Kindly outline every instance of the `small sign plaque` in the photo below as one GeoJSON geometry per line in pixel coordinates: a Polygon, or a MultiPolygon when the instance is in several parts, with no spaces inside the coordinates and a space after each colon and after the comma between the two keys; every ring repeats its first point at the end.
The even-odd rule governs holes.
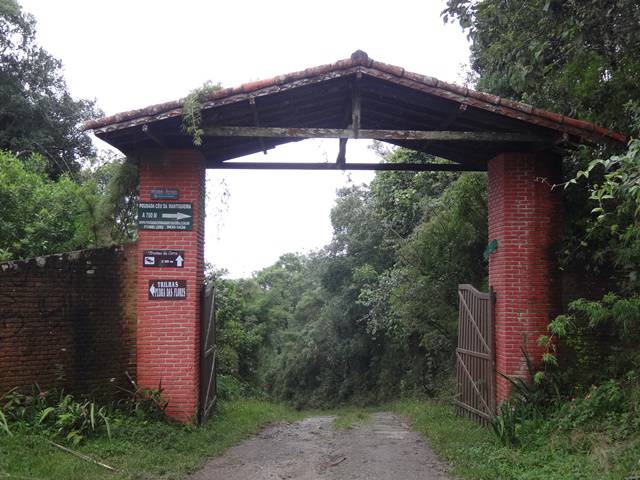
{"type": "Polygon", "coordinates": [[[156,189],[151,189],[150,196],[152,200],[177,200],[179,197],[179,190],[172,188],[160,188],[156,189]]]}
{"type": "Polygon", "coordinates": [[[192,203],[188,202],[140,202],[138,206],[138,224],[140,229],[147,230],[192,230],[193,226],[193,220],[192,203]]]}
{"type": "Polygon", "coordinates": [[[160,267],[179,268],[183,268],[185,259],[185,255],[183,250],[144,250],[143,255],[143,267],[160,267]]]}
{"type": "Polygon", "coordinates": [[[148,300],[185,300],[187,297],[187,280],[174,280],[158,279],[156,280],[149,280],[148,295],[148,300]]]}

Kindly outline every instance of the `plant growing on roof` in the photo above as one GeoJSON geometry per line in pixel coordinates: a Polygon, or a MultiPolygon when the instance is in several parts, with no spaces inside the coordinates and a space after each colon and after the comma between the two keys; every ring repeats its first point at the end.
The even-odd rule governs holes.
{"type": "Polygon", "coordinates": [[[202,116],[201,112],[203,102],[213,93],[218,91],[222,88],[220,84],[207,81],[200,87],[192,91],[184,100],[182,113],[183,117],[183,122],[182,126],[185,132],[193,137],[193,144],[199,147],[202,143],[202,139],[203,131],[201,127],[202,116]]]}

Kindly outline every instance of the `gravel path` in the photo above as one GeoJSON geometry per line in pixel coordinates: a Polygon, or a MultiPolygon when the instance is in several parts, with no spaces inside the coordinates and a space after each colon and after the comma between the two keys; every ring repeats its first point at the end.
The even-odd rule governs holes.
{"type": "Polygon", "coordinates": [[[192,480],[341,480],[450,480],[445,465],[424,442],[419,434],[409,431],[409,426],[399,417],[391,413],[378,413],[372,415],[365,423],[346,430],[337,431],[332,428],[333,417],[313,417],[293,424],[279,423],[268,427],[255,437],[227,451],[223,456],[210,460],[200,472],[188,477],[192,480]]]}

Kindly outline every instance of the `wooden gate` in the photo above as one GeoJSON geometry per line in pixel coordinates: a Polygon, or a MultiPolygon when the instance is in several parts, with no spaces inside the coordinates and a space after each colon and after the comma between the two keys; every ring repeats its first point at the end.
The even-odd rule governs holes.
{"type": "Polygon", "coordinates": [[[201,329],[200,384],[199,419],[200,423],[204,424],[207,420],[215,405],[217,397],[216,372],[216,337],[215,314],[215,293],[213,285],[203,287],[201,295],[201,329]]]}
{"type": "Polygon", "coordinates": [[[495,370],[494,327],[494,296],[492,292],[488,293],[480,292],[470,285],[459,285],[459,322],[458,345],[456,351],[457,388],[454,400],[458,408],[459,413],[467,415],[486,425],[496,411],[495,370]]]}

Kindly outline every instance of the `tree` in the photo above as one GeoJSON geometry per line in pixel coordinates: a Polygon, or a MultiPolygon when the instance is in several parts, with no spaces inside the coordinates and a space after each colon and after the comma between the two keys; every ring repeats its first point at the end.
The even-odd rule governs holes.
{"type": "Polygon", "coordinates": [[[99,114],[92,100],[74,100],[69,93],[62,71],[62,63],[35,43],[36,22],[33,16],[24,12],[16,0],[0,0],[0,149],[9,150],[22,159],[28,158],[35,152],[46,158],[46,171],[53,179],[64,173],[78,172],[80,168],[80,159],[95,154],[89,136],[81,130],[82,122],[99,114]]]}
{"type": "Polygon", "coordinates": [[[17,259],[125,242],[134,238],[137,233],[135,226],[135,206],[137,202],[137,170],[128,162],[115,160],[107,163],[93,171],[83,170],[73,180],[69,174],[64,174],[53,180],[46,173],[46,159],[36,154],[21,160],[12,154],[0,150],[0,260],[17,259]]]}
{"type": "Polygon", "coordinates": [[[30,257],[78,249],[97,244],[99,236],[96,218],[92,214],[91,205],[98,205],[98,195],[94,183],[78,184],[67,175],[62,175],[56,180],[49,179],[45,171],[46,163],[42,156],[34,155],[21,161],[10,153],[0,151],[0,259],[4,260],[30,257]]]}
{"type": "Polygon", "coordinates": [[[629,134],[634,131],[633,106],[640,106],[640,58],[637,53],[640,42],[640,3],[634,0],[484,0],[448,0],[443,19],[457,19],[471,38],[471,66],[478,79],[478,88],[506,97],[520,100],[567,115],[597,122],[607,127],[629,134]]]}
{"type": "MultiPolygon", "coordinates": [[[[635,0],[533,0],[525,2],[513,0],[448,0],[443,19],[457,19],[471,38],[471,65],[476,76],[478,88],[499,95],[516,99],[567,115],[590,120],[629,135],[640,133],[640,59],[637,52],[640,41],[640,4],[635,0]]],[[[605,282],[617,276],[620,263],[612,260],[617,254],[610,232],[594,228],[588,189],[576,186],[565,190],[566,209],[564,238],[558,252],[563,270],[605,282]]],[[[597,158],[604,158],[621,152],[599,147],[584,146],[564,156],[565,181],[570,180],[597,158]]],[[[598,185],[603,171],[598,168],[588,180],[598,185]]]]}
{"type": "MultiPolygon", "coordinates": [[[[390,399],[399,392],[432,391],[451,370],[457,321],[457,284],[464,282],[482,284],[487,272],[482,253],[486,245],[486,192],[484,176],[477,174],[379,172],[370,186],[361,185],[339,190],[331,216],[334,237],[328,246],[310,255],[284,255],[273,265],[258,272],[249,280],[236,281],[236,295],[242,299],[243,309],[237,313],[237,321],[226,325],[232,352],[225,351],[225,358],[246,359],[246,367],[236,369],[241,380],[267,385],[274,396],[301,406],[324,406],[346,401],[373,401],[390,399]],[[247,349],[240,340],[246,337],[257,340],[247,349]]],[[[384,152],[384,160],[396,162],[433,161],[429,156],[401,149],[384,152]]]]}

